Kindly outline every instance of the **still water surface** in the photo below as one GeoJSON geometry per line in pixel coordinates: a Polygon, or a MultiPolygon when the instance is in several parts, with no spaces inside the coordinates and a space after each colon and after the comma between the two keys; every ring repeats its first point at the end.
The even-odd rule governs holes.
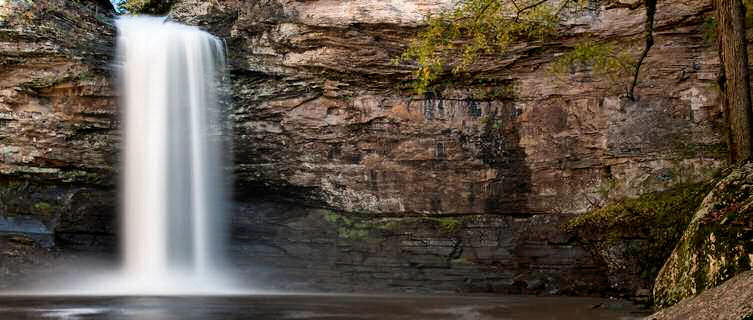
{"type": "Polygon", "coordinates": [[[319,320],[331,319],[400,320],[467,320],[505,319],[545,320],[640,319],[643,314],[632,305],[602,299],[580,298],[552,298],[519,296],[475,297],[448,296],[443,297],[386,296],[278,295],[258,295],[239,297],[0,297],[0,319],[6,320],[21,319],[58,319],[62,320],[97,319],[150,320],[190,320],[194,319],[211,320],[249,319],[258,320],[314,319],[319,320]]]}

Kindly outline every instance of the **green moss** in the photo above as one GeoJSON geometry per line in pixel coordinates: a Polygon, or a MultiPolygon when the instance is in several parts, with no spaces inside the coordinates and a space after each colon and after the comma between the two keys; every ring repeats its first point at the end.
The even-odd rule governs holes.
{"type": "Polygon", "coordinates": [[[685,158],[702,157],[710,157],[716,159],[727,159],[729,153],[726,143],[706,144],[699,144],[684,136],[677,136],[672,139],[671,146],[673,151],[678,153],[681,156],[685,158]]]}
{"type": "Polygon", "coordinates": [[[460,257],[458,258],[457,258],[450,260],[451,263],[457,265],[468,265],[473,264],[473,262],[464,257],[460,257]]]}
{"type": "Polygon", "coordinates": [[[595,76],[605,79],[617,88],[622,87],[627,89],[629,85],[628,81],[632,81],[632,75],[635,71],[637,67],[637,61],[625,50],[620,49],[616,46],[609,43],[598,43],[590,39],[585,39],[574,46],[572,50],[562,55],[553,61],[549,67],[550,72],[556,75],[562,75],[574,72],[583,67],[589,67],[595,76]]]}
{"type": "Polygon", "coordinates": [[[753,217],[753,190],[750,186],[751,169],[749,164],[730,170],[725,170],[726,176],[708,196],[707,201],[685,231],[681,240],[659,275],[654,288],[655,301],[657,305],[665,307],[714,287],[740,273],[751,269],[750,255],[753,255],[753,217]]]}
{"type": "Polygon", "coordinates": [[[130,13],[139,14],[163,14],[167,13],[172,5],[173,0],[125,0],[119,3],[119,7],[126,10],[130,13]]]}
{"type": "Polygon", "coordinates": [[[336,224],[340,218],[340,215],[333,211],[327,210],[320,210],[320,212],[323,216],[324,219],[328,222],[334,224],[336,224]]]}
{"type": "Polygon", "coordinates": [[[450,12],[429,17],[426,22],[427,26],[411,43],[408,49],[393,62],[413,61],[419,66],[414,73],[414,88],[420,94],[430,90],[433,84],[447,75],[446,68],[450,66],[453,74],[465,73],[468,69],[480,56],[504,52],[517,42],[524,41],[541,41],[554,38],[557,34],[560,18],[556,4],[550,4],[545,1],[528,7],[521,3],[526,9],[518,10],[510,4],[496,0],[469,0],[463,2],[450,12]]]}
{"type": "Polygon", "coordinates": [[[425,217],[422,219],[436,223],[442,232],[448,234],[452,234],[460,230],[464,222],[460,218],[450,217],[425,217]]]}
{"type": "Polygon", "coordinates": [[[379,229],[389,231],[393,231],[397,230],[406,223],[405,219],[409,219],[410,218],[400,219],[396,218],[392,218],[390,219],[386,219],[382,221],[383,222],[376,227],[379,229]]]}
{"type": "Polygon", "coordinates": [[[362,241],[367,239],[369,235],[369,229],[364,229],[357,227],[342,227],[338,229],[338,235],[342,238],[355,241],[362,241]]]}
{"type": "Polygon", "coordinates": [[[696,209],[712,186],[710,183],[681,185],[666,191],[645,194],[633,199],[624,199],[572,219],[565,224],[565,230],[587,239],[600,239],[609,243],[634,239],[646,239],[627,246],[625,255],[638,257],[641,278],[652,281],[656,276],[690,222],[696,209]]]}
{"type": "Polygon", "coordinates": [[[365,222],[363,220],[356,217],[353,218],[345,216],[329,210],[320,210],[321,213],[326,221],[336,226],[338,237],[353,241],[362,241],[368,239],[370,232],[374,227],[371,223],[365,222]]]}
{"type": "Polygon", "coordinates": [[[703,35],[704,39],[708,45],[712,45],[716,44],[717,38],[717,22],[714,17],[710,17],[703,21],[705,22],[701,26],[701,31],[703,35]]]}

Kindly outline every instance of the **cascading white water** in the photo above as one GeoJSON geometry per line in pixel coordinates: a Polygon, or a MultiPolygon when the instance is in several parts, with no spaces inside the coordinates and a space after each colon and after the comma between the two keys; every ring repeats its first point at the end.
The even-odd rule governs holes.
{"type": "Polygon", "coordinates": [[[124,112],[124,129],[125,143],[123,151],[122,220],[123,228],[124,274],[135,290],[152,291],[172,290],[177,286],[189,286],[194,289],[216,277],[219,270],[217,264],[222,261],[222,244],[220,240],[221,200],[223,199],[217,129],[219,122],[217,83],[224,61],[224,47],[222,41],[196,28],[169,22],[157,17],[123,17],[118,20],[118,55],[121,60],[122,71],[121,78],[124,112]]]}
{"type": "Polygon", "coordinates": [[[122,100],[124,144],[122,154],[121,210],[123,265],[120,270],[93,265],[71,266],[71,275],[62,277],[57,274],[31,290],[11,291],[12,295],[92,295],[96,296],[143,295],[242,295],[258,293],[236,283],[224,265],[224,208],[226,189],[222,177],[222,137],[228,137],[223,128],[218,95],[225,65],[224,44],[221,40],[197,28],[170,22],[158,17],[121,17],[116,22],[118,30],[117,51],[120,89],[122,100]]]}

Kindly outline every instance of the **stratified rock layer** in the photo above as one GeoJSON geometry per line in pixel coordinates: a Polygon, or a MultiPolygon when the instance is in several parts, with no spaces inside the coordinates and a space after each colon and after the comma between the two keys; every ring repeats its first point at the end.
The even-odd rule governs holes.
{"type": "Polygon", "coordinates": [[[620,84],[592,77],[587,67],[559,78],[548,71],[547,64],[585,33],[626,43],[638,37],[642,24],[642,10],[614,9],[576,12],[568,23],[574,28],[563,42],[522,44],[506,55],[484,57],[471,71],[485,82],[465,83],[458,79],[454,89],[418,97],[402,89],[413,68],[409,65],[395,65],[390,61],[401,53],[426,14],[445,9],[452,1],[400,1],[400,5],[369,1],[260,1],[252,4],[236,1],[198,2],[185,0],[174,5],[172,17],[208,28],[228,41],[233,87],[233,119],[238,190],[244,197],[262,192],[282,198],[341,210],[388,215],[497,213],[524,215],[561,212],[583,212],[605,197],[599,191],[610,185],[609,196],[622,197],[662,189],[679,182],[703,178],[723,163],[724,147],[715,125],[721,115],[713,85],[717,68],[716,51],[697,33],[710,9],[704,1],[663,2],[657,22],[657,45],[649,56],[635,102],[620,99],[620,84]]]}
{"type": "Polygon", "coordinates": [[[531,218],[518,218],[509,216],[475,215],[452,217],[371,218],[367,215],[308,208],[287,204],[261,202],[241,205],[241,214],[234,219],[233,264],[242,266],[257,287],[278,289],[372,292],[487,292],[529,294],[541,293],[548,294],[596,295],[609,290],[604,262],[596,260],[571,237],[559,230],[564,217],[553,215],[542,215],[531,218]]]}
{"type": "MultiPolygon", "coordinates": [[[[232,82],[236,192],[240,202],[281,200],[353,213],[370,221],[391,217],[424,221],[432,217],[484,217],[492,230],[508,230],[499,237],[523,249],[526,237],[517,237],[518,232],[547,235],[536,245],[547,256],[532,263],[520,248],[506,260],[483,254],[467,269],[451,265],[442,271],[456,274],[443,282],[426,286],[470,288],[461,278],[490,289],[519,281],[547,283],[536,292],[567,291],[553,276],[593,284],[592,274],[599,274],[602,289],[649,292],[632,273],[606,276],[604,254],[594,254],[590,259],[558,249],[563,243],[583,252],[578,242],[558,227],[567,218],[609,201],[703,180],[724,165],[725,149],[719,130],[721,115],[714,86],[718,64],[717,54],[699,32],[711,9],[704,1],[661,2],[657,17],[657,43],[644,66],[636,102],[620,98],[622,84],[594,77],[587,66],[577,66],[571,74],[554,77],[547,65],[586,34],[594,38],[616,41],[636,55],[643,26],[643,10],[603,7],[572,13],[569,30],[559,42],[521,44],[504,56],[485,56],[471,71],[482,81],[455,80],[455,86],[443,92],[417,96],[405,87],[414,66],[392,64],[418,29],[424,16],[452,6],[453,1],[402,1],[398,4],[372,1],[219,1],[210,3],[185,0],[176,2],[170,17],[203,27],[227,39],[232,82]],[[498,278],[477,282],[479,268],[498,271],[498,278]],[[511,219],[520,222],[505,229],[497,224],[511,219]],[[556,269],[546,266],[547,260],[562,262],[556,269]],[[541,269],[547,276],[534,276],[541,269]]],[[[365,282],[383,284],[378,275],[382,270],[417,272],[421,263],[396,264],[393,260],[409,259],[414,253],[397,245],[373,246],[395,238],[371,232],[361,259],[348,258],[354,244],[349,242],[320,254],[334,261],[315,260],[337,274],[364,274],[365,282]],[[336,263],[340,256],[351,264],[336,263]]],[[[306,235],[322,233],[332,236],[337,228],[326,224],[308,224],[302,230],[292,218],[266,228],[266,238],[246,241],[245,255],[264,257],[270,247],[278,247],[269,263],[301,266],[298,252],[322,252],[319,244],[288,235],[289,229],[306,235]],[[295,263],[279,262],[288,252],[295,263]]],[[[430,223],[404,230],[403,237],[423,239],[430,223]]],[[[249,207],[240,215],[261,218],[273,215],[249,207]]],[[[436,241],[426,241],[426,246],[441,252],[450,250],[436,241]]],[[[638,260],[639,256],[614,253],[619,259],[638,260]]],[[[632,265],[638,262],[617,260],[609,265],[632,265]]],[[[401,287],[398,275],[389,282],[401,287]]],[[[488,250],[503,250],[491,244],[488,250]]]]}
{"type": "Polygon", "coordinates": [[[116,100],[110,85],[114,38],[112,6],[106,1],[69,1],[65,0],[21,1],[11,0],[0,3],[0,288],[39,277],[33,270],[52,270],[63,248],[99,252],[113,252],[115,247],[114,227],[115,211],[114,175],[119,142],[116,100]]]}

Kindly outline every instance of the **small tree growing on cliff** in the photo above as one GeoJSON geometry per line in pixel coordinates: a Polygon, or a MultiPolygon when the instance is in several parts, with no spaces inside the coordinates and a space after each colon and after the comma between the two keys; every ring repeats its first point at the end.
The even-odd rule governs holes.
{"type": "MultiPolygon", "coordinates": [[[[452,74],[462,73],[483,54],[508,51],[514,44],[524,41],[544,41],[552,39],[558,35],[561,22],[570,8],[584,8],[579,0],[465,0],[451,12],[429,18],[427,28],[421,32],[399,59],[417,61],[418,67],[415,73],[415,88],[418,93],[423,93],[437,80],[444,75],[446,66],[452,63],[452,74]],[[460,60],[446,59],[449,55],[460,51],[460,60]]],[[[620,72],[625,68],[633,79],[626,89],[626,94],[629,98],[634,99],[634,90],[637,84],[641,65],[653,44],[653,24],[656,7],[656,0],[645,0],[647,16],[645,30],[646,45],[639,59],[627,66],[623,54],[598,55],[596,63],[611,67],[610,72],[620,72]]],[[[640,6],[640,1],[637,5],[625,5],[618,3],[612,5],[630,7],[634,10],[640,6]]],[[[582,55],[573,55],[569,58],[582,58],[582,55]]],[[[580,52],[593,52],[593,50],[581,50],[580,52]]],[[[606,48],[602,46],[591,49],[601,49],[606,48]]],[[[584,57],[590,59],[594,57],[584,57]]]]}
{"type": "Polygon", "coordinates": [[[116,6],[118,11],[122,13],[122,12],[150,14],[165,14],[170,8],[174,0],[117,0],[113,2],[116,6]]]}
{"type": "MultiPolygon", "coordinates": [[[[419,65],[415,73],[415,88],[418,93],[423,93],[445,73],[444,69],[450,59],[446,56],[458,51],[463,53],[452,69],[453,74],[463,72],[483,53],[506,52],[514,43],[524,41],[542,41],[553,38],[557,35],[563,11],[568,5],[579,5],[578,0],[465,0],[452,12],[428,18],[428,26],[402,55],[399,60],[414,60],[419,65]]],[[[746,20],[753,20],[747,17],[743,0],[714,0],[717,37],[721,67],[719,82],[722,93],[722,102],[728,119],[730,154],[731,163],[749,159],[753,154],[753,108],[749,78],[746,33],[746,20]]],[[[607,6],[634,9],[645,6],[644,47],[635,63],[627,63],[624,54],[617,54],[611,47],[595,43],[576,46],[574,51],[562,57],[570,62],[584,62],[603,67],[602,74],[632,73],[632,79],[625,92],[627,97],[634,101],[642,64],[654,45],[654,23],[658,0],[645,0],[633,3],[624,3],[614,0],[607,6]]]]}

